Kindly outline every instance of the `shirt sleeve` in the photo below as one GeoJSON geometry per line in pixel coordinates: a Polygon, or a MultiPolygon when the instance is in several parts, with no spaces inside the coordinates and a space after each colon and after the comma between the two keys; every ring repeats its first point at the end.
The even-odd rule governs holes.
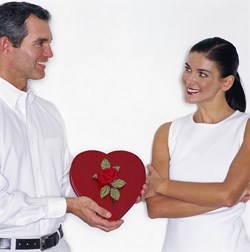
{"type": "MultiPolygon", "coordinates": [[[[44,220],[51,220],[51,223],[60,222],[59,218],[64,217],[66,210],[66,201],[65,197],[74,195],[70,184],[69,175],[69,171],[72,159],[67,143],[66,134],[63,121],[56,108],[49,103],[41,99],[37,98],[37,102],[32,103],[32,108],[30,110],[36,121],[42,120],[44,115],[38,118],[37,115],[39,111],[46,111],[45,129],[41,128],[37,125],[29,124],[29,135],[34,138],[35,147],[31,146],[33,158],[36,162],[32,163],[26,153],[22,151],[27,146],[22,146],[22,142],[19,138],[15,139],[15,135],[8,131],[9,135],[13,137],[6,141],[6,136],[2,136],[3,128],[0,132],[0,229],[11,228],[29,225],[44,220]],[[46,142],[46,140],[60,139],[60,141],[46,142]],[[11,172],[17,170],[21,173],[15,173],[12,178],[11,172]],[[36,141],[38,135],[40,137],[43,141],[36,141]],[[33,171],[39,179],[33,178],[33,171]],[[14,148],[16,139],[19,145],[14,148]],[[45,135],[38,132],[46,130],[45,135]],[[39,167],[39,175],[35,168],[39,167]],[[38,167],[32,166],[38,162],[38,167]],[[36,194],[36,185],[39,192],[36,194]],[[35,152],[32,148],[36,148],[35,152]]],[[[9,122],[9,126],[13,122],[9,122]]]]}
{"type": "Polygon", "coordinates": [[[66,200],[63,198],[52,197],[44,198],[35,198],[29,197],[26,193],[19,191],[8,192],[8,181],[0,174],[0,197],[1,201],[0,208],[0,229],[16,226],[21,226],[36,222],[42,219],[47,218],[58,218],[63,216],[66,212],[66,200]]]}
{"type": "Polygon", "coordinates": [[[62,191],[62,195],[66,197],[74,197],[76,196],[71,185],[70,180],[69,174],[70,168],[73,158],[68,149],[66,145],[65,152],[65,158],[64,171],[63,178],[62,191]]]}
{"type": "Polygon", "coordinates": [[[70,152],[67,139],[66,131],[64,122],[61,118],[61,126],[63,127],[64,137],[64,167],[63,180],[62,191],[62,195],[66,197],[76,197],[76,195],[74,192],[70,182],[70,176],[69,178],[70,169],[73,159],[73,157],[71,153],[70,152]]]}

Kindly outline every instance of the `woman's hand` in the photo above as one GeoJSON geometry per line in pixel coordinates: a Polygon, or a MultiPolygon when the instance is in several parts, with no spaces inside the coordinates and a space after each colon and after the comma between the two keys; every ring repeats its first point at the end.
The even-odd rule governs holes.
{"type": "Polygon", "coordinates": [[[157,195],[157,193],[156,191],[158,186],[161,181],[162,183],[163,178],[161,177],[159,173],[152,165],[148,165],[149,174],[148,175],[146,179],[147,189],[146,193],[145,198],[153,197],[153,196],[157,195]]]}
{"type": "Polygon", "coordinates": [[[143,201],[145,201],[145,197],[148,190],[148,184],[147,186],[146,181],[144,185],[143,183],[143,186],[141,190],[140,194],[137,198],[135,203],[145,202],[143,201]]]}
{"type": "Polygon", "coordinates": [[[243,193],[239,201],[245,203],[250,199],[250,183],[249,183],[246,189],[243,193]]]}

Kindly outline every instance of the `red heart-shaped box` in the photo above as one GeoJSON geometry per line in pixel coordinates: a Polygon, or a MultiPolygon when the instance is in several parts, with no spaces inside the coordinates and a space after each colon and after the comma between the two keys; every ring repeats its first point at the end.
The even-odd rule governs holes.
{"type": "Polygon", "coordinates": [[[101,206],[111,212],[113,216],[108,220],[117,220],[123,217],[128,210],[133,206],[137,198],[140,194],[142,187],[145,182],[146,176],[145,168],[143,163],[138,156],[130,152],[121,150],[111,152],[107,154],[96,150],[88,150],[90,151],[85,151],[77,155],[73,160],[70,171],[70,181],[73,189],[77,196],[85,196],[90,198],[96,202],[101,206]],[[99,173],[103,170],[101,164],[106,158],[109,162],[111,167],[115,167],[119,166],[119,178],[127,183],[121,188],[119,188],[120,196],[119,200],[115,201],[110,195],[108,195],[101,199],[100,191],[103,186],[99,180],[93,178],[94,175],[99,173]]]}

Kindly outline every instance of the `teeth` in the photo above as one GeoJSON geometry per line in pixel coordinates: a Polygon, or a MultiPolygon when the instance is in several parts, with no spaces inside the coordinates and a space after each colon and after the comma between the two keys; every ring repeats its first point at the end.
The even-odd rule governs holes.
{"type": "Polygon", "coordinates": [[[198,92],[200,91],[195,89],[189,88],[188,87],[188,91],[191,92],[198,92]]]}
{"type": "Polygon", "coordinates": [[[193,94],[199,93],[200,91],[195,89],[187,88],[187,92],[193,94]]]}
{"type": "Polygon", "coordinates": [[[37,61],[37,64],[44,65],[45,65],[45,62],[43,62],[37,61]]]}

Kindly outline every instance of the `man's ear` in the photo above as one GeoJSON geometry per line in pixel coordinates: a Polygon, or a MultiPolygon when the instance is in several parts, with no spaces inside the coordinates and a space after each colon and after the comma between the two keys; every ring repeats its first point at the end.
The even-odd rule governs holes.
{"type": "Polygon", "coordinates": [[[12,43],[9,39],[8,37],[4,36],[0,38],[0,53],[3,55],[7,56],[11,51],[13,47],[12,43]]]}
{"type": "Polygon", "coordinates": [[[231,88],[234,82],[234,78],[235,79],[233,75],[230,75],[228,76],[224,78],[223,77],[222,83],[223,81],[221,89],[225,92],[231,88]]]}

